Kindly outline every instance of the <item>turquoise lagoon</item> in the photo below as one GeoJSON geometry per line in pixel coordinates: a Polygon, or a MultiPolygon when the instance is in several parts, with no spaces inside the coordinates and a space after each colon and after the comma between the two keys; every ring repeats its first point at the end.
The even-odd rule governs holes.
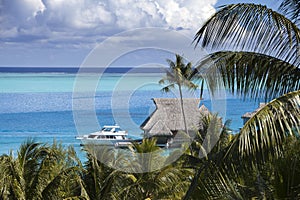
{"type": "MultiPolygon", "coordinates": [[[[76,120],[74,121],[73,105],[74,97],[73,93],[78,89],[78,85],[86,87],[93,96],[94,106],[93,106],[99,126],[116,123],[116,121],[134,137],[141,137],[142,132],[138,127],[151,113],[155,108],[151,99],[163,97],[165,98],[174,96],[174,94],[165,94],[160,91],[161,86],[157,84],[158,80],[163,76],[159,73],[153,74],[148,73],[126,74],[109,73],[101,74],[87,74],[81,75],[79,80],[74,73],[0,73],[0,154],[8,153],[17,151],[21,143],[27,139],[32,138],[39,142],[43,142],[52,143],[54,139],[61,142],[64,145],[74,145],[75,149],[80,150],[80,141],[74,139],[78,132],[76,125],[76,120]],[[126,123],[129,119],[131,123],[126,123]]],[[[231,128],[236,131],[242,126],[242,122],[241,115],[255,109],[258,103],[249,102],[242,101],[227,94],[223,101],[226,112],[222,116],[225,120],[229,119],[232,120],[231,128]]],[[[204,99],[201,103],[211,109],[212,102],[207,91],[204,91],[204,99]]],[[[87,126],[79,131],[88,133],[97,129],[97,127],[91,127],[87,126]]],[[[198,97],[197,93],[191,96],[198,97]]],[[[84,93],[80,97],[85,98],[84,93]]],[[[86,98],[92,98],[88,95],[86,98]]]]}

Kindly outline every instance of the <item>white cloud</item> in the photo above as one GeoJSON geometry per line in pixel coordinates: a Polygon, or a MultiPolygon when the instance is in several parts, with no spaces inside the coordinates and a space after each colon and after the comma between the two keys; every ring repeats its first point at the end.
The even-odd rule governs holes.
{"type": "Polygon", "coordinates": [[[0,9],[1,16],[0,19],[0,36],[2,41],[26,42],[26,39],[39,42],[42,40],[45,44],[45,40],[62,42],[61,37],[68,43],[77,42],[75,43],[95,42],[101,40],[101,38],[126,30],[143,27],[165,27],[173,29],[188,30],[190,34],[194,34],[196,30],[215,10],[213,7],[217,0],[119,0],[24,0],[3,0],[0,9]]]}

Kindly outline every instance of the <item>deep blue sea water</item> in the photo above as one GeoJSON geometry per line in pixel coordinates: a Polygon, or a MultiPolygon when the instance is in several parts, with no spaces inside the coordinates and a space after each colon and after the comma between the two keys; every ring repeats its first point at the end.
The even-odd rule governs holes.
{"type": "MultiPolygon", "coordinates": [[[[51,143],[54,139],[61,142],[65,145],[73,145],[80,152],[80,141],[74,140],[78,132],[74,118],[74,107],[72,103],[74,100],[73,92],[76,79],[76,73],[38,72],[39,73],[25,72],[13,73],[10,71],[0,73],[0,154],[7,153],[11,150],[16,152],[21,143],[28,138],[33,138],[37,141],[51,143]]],[[[158,73],[154,74],[146,73],[131,74],[113,73],[109,72],[102,75],[95,90],[93,99],[94,103],[94,108],[99,125],[112,124],[117,122],[133,136],[139,137],[142,132],[138,127],[151,113],[155,108],[151,99],[161,97],[169,97],[173,94],[165,94],[160,91],[161,86],[157,84],[162,75],[158,73]]],[[[223,118],[232,120],[231,129],[238,130],[242,125],[241,115],[255,109],[258,103],[249,102],[245,102],[231,96],[227,95],[223,103],[226,102],[226,112],[223,118]]],[[[204,99],[201,103],[211,109],[211,99],[205,90],[204,99]]],[[[95,74],[85,74],[82,85],[87,84],[95,77],[95,74]]],[[[87,126],[82,129],[87,133],[98,129],[96,127],[87,126]]],[[[89,116],[82,115],[82,119],[88,119],[89,116]]],[[[82,109],[85,109],[85,101],[83,101],[82,109]]],[[[82,99],[85,99],[84,93],[82,99]]]]}

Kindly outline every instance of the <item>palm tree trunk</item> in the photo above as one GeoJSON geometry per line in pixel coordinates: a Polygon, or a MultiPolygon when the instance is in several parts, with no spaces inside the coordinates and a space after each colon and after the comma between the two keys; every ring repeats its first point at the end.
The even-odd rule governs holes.
{"type": "Polygon", "coordinates": [[[188,131],[187,125],[184,109],[184,104],[183,100],[182,89],[180,84],[178,84],[179,88],[180,97],[181,107],[183,117],[185,130],[186,134],[190,135],[188,133],[188,131]]]}
{"type": "Polygon", "coordinates": [[[200,98],[199,96],[200,100],[200,102],[203,98],[203,94],[204,86],[204,80],[201,81],[200,94],[200,98]]]}
{"type": "Polygon", "coordinates": [[[182,200],[186,200],[190,199],[198,183],[198,181],[203,171],[206,166],[205,164],[197,170],[195,175],[192,180],[187,192],[186,193],[182,200]]]}

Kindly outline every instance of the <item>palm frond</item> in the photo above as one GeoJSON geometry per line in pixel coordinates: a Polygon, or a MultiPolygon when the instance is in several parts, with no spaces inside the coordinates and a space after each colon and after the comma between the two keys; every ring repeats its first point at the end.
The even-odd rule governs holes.
{"type": "Polygon", "coordinates": [[[175,84],[171,84],[167,86],[166,86],[161,89],[161,91],[166,93],[170,92],[172,88],[175,88],[175,84]]]}
{"type": "Polygon", "coordinates": [[[253,117],[249,119],[241,130],[238,136],[233,141],[226,155],[230,156],[242,158],[246,156],[248,161],[263,161],[267,158],[280,155],[281,151],[281,146],[284,139],[291,136],[294,137],[299,137],[300,129],[300,91],[295,91],[284,95],[272,101],[259,110],[253,117]]]}
{"type": "Polygon", "coordinates": [[[183,83],[183,87],[184,86],[190,91],[195,91],[198,87],[199,86],[191,81],[184,81],[183,83]]]}
{"type": "Polygon", "coordinates": [[[168,63],[170,68],[172,69],[175,68],[176,64],[171,60],[170,59],[166,59],[167,63],[168,63]]]}
{"type": "Polygon", "coordinates": [[[300,88],[300,69],[295,66],[276,58],[258,53],[246,52],[241,52],[221,51],[209,55],[203,60],[199,64],[197,68],[198,73],[202,74],[210,90],[214,93],[215,90],[224,87],[232,93],[248,98],[256,99],[261,98],[268,100],[275,98],[292,91],[299,90],[300,88]]]}
{"type": "Polygon", "coordinates": [[[51,181],[43,190],[42,193],[42,199],[51,199],[60,197],[60,193],[59,195],[60,190],[59,189],[62,185],[63,180],[68,178],[67,177],[71,174],[70,173],[78,171],[78,167],[71,167],[64,170],[63,170],[52,180],[51,181]]]}
{"type": "Polygon", "coordinates": [[[226,170],[226,168],[223,168],[217,164],[214,160],[209,159],[204,162],[197,171],[193,178],[190,186],[183,199],[185,200],[192,199],[243,199],[236,182],[234,180],[226,170]]]}
{"type": "Polygon", "coordinates": [[[252,4],[232,4],[226,6],[221,9],[208,20],[196,34],[194,40],[197,46],[200,42],[203,47],[217,50],[220,49],[236,49],[240,51],[245,51],[256,52],[269,55],[280,59],[295,65],[298,66],[300,62],[299,54],[300,32],[296,25],[284,16],[270,9],[265,6],[252,4]]]}
{"type": "Polygon", "coordinates": [[[161,78],[163,79],[159,80],[159,84],[161,85],[165,84],[165,78],[161,78]]]}
{"type": "Polygon", "coordinates": [[[213,162],[209,162],[207,167],[203,173],[202,177],[199,180],[197,195],[204,195],[197,197],[203,199],[209,196],[212,199],[244,199],[239,190],[237,186],[237,183],[230,177],[226,171],[218,166],[213,162]]]}
{"type": "Polygon", "coordinates": [[[12,153],[9,154],[11,155],[2,155],[1,158],[1,177],[4,178],[1,183],[1,187],[5,190],[3,191],[4,195],[5,196],[1,196],[1,199],[8,199],[7,195],[8,196],[9,196],[13,199],[25,199],[25,193],[24,189],[25,185],[25,182],[22,176],[22,172],[20,171],[18,167],[18,163],[16,161],[13,157],[12,153]]]}
{"type": "Polygon", "coordinates": [[[175,62],[171,61],[172,60],[166,59],[169,64],[169,68],[166,72],[166,76],[163,77],[158,83],[163,85],[167,83],[170,85],[164,87],[161,91],[168,92],[169,92],[171,88],[174,88],[176,84],[180,89],[180,87],[184,87],[191,91],[197,90],[198,86],[194,81],[197,80],[201,80],[201,76],[198,75],[193,67],[191,61],[186,64],[184,62],[184,58],[176,53],[176,58],[175,62]]]}
{"type": "Polygon", "coordinates": [[[281,4],[279,8],[279,12],[280,11],[286,16],[294,23],[298,26],[300,25],[300,2],[297,0],[284,0],[281,4]]]}
{"type": "Polygon", "coordinates": [[[172,83],[176,83],[178,80],[179,79],[175,76],[178,75],[175,73],[178,73],[173,71],[175,70],[168,71],[167,69],[166,73],[166,77],[165,75],[162,79],[164,82],[163,84],[165,84],[165,82],[172,83]]]}

